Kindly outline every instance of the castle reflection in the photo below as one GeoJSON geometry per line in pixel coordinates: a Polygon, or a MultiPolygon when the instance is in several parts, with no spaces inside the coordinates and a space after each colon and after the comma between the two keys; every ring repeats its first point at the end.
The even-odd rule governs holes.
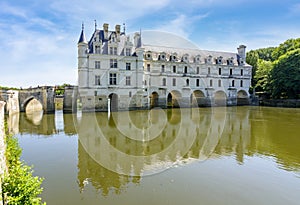
{"type": "Polygon", "coordinates": [[[225,156],[234,157],[239,164],[243,164],[245,156],[270,156],[274,158],[280,168],[292,171],[300,171],[300,140],[299,136],[300,128],[300,110],[259,107],[216,107],[216,108],[152,110],[121,112],[114,112],[110,115],[103,113],[64,114],[59,112],[52,114],[43,115],[39,113],[29,116],[23,113],[15,115],[7,116],[8,127],[11,133],[32,134],[43,135],[49,137],[62,131],[66,135],[78,136],[78,179],[79,187],[83,190],[88,181],[105,196],[111,193],[118,194],[125,190],[129,182],[139,184],[142,176],[153,174],[178,165],[225,156]]]}

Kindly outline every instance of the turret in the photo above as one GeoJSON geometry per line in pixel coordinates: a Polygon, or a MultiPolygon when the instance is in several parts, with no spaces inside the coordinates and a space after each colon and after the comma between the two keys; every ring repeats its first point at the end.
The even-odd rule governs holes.
{"type": "Polygon", "coordinates": [[[82,23],[82,29],[78,43],[78,84],[79,88],[82,87],[88,87],[88,70],[87,63],[88,59],[87,56],[88,48],[88,44],[85,37],[84,32],[84,26],[82,23]]]}

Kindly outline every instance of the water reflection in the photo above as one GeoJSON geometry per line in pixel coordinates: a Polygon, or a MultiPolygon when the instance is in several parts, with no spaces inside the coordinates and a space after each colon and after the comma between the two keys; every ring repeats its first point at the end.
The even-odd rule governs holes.
{"type": "Polygon", "coordinates": [[[223,108],[181,109],[121,112],[114,112],[108,117],[107,113],[83,113],[79,115],[65,114],[58,112],[54,114],[30,116],[24,114],[8,116],[7,120],[9,129],[12,133],[27,133],[48,136],[63,131],[67,135],[78,136],[78,181],[80,189],[83,190],[86,184],[90,183],[106,196],[110,193],[120,193],[126,189],[128,183],[139,184],[142,176],[157,173],[174,166],[180,166],[195,161],[199,161],[226,156],[233,156],[239,164],[243,164],[245,156],[271,157],[275,159],[279,167],[286,170],[299,172],[300,166],[300,140],[299,136],[300,126],[300,109],[289,109],[258,107],[229,107],[223,108]]]}

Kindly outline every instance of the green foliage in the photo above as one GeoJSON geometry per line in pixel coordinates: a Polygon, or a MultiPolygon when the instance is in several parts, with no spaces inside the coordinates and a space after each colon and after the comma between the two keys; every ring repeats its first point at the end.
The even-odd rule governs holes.
{"type": "Polygon", "coordinates": [[[270,61],[268,61],[260,59],[258,61],[258,67],[255,75],[254,78],[256,82],[256,83],[255,87],[257,92],[261,92],[270,90],[269,89],[270,73],[271,72],[273,68],[273,63],[270,61]]]}
{"type": "Polygon", "coordinates": [[[65,87],[70,86],[72,85],[64,83],[63,85],[56,86],[55,90],[55,94],[58,95],[64,95],[64,91],[65,87]]]}
{"type": "Polygon", "coordinates": [[[0,90],[19,90],[19,89],[14,87],[0,86],[0,90]]]}
{"type": "Polygon", "coordinates": [[[281,44],[273,51],[272,56],[273,60],[278,60],[280,56],[281,56],[285,54],[290,51],[300,48],[300,38],[296,39],[290,39],[281,44]]]}
{"type": "Polygon", "coordinates": [[[300,91],[300,47],[299,49],[293,50],[281,56],[280,56],[278,60],[274,62],[274,67],[271,71],[270,76],[271,93],[273,98],[284,98],[295,99],[299,97],[300,91]]]}
{"type": "Polygon", "coordinates": [[[44,190],[40,187],[43,180],[42,178],[32,176],[33,172],[31,168],[20,161],[21,152],[21,148],[19,147],[17,139],[10,136],[6,138],[7,147],[6,154],[8,169],[8,174],[5,175],[2,186],[2,191],[7,194],[6,198],[8,205],[12,204],[15,205],[37,205],[41,204],[41,198],[37,196],[44,190]]]}
{"type": "Polygon", "coordinates": [[[246,62],[253,66],[252,75],[252,85],[257,91],[262,92],[273,98],[299,98],[299,91],[300,87],[299,83],[300,73],[300,66],[298,54],[298,50],[300,49],[300,38],[296,39],[290,39],[281,44],[277,47],[262,48],[256,50],[252,50],[247,53],[246,62]]]}

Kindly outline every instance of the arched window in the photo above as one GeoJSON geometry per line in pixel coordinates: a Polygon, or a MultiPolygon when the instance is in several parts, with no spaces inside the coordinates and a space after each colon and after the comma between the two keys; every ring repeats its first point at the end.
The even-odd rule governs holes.
{"type": "Polygon", "coordinates": [[[218,80],[218,86],[221,87],[222,85],[221,80],[218,80]]]}
{"type": "Polygon", "coordinates": [[[232,81],[232,87],[236,86],[235,85],[235,83],[233,79],[232,81]]]}
{"type": "Polygon", "coordinates": [[[210,87],[214,86],[213,85],[213,80],[211,78],[210,83],[210,87]]]}
{"type": "Polygon", "coordinates": [[[221,75],[222,70],[223,69],[219,68],[219,75],[221,75]]]}
{"type": "Polygon", "coordinates": [[[186,79],[186,86],[189,86],[189,79],[186,79]]]}
{"type": "Polygon", "coordinates": [[[189,67],[185,66],[184,71],[185,75],[187,72],[188,68],[189,67]]]}
{"type": "Polygon", "coordinates": [[[198,79],[196,79],[196,86],[199,87],[200,85],[200,80],[198,79]]]}
{"type": "Polygon", "coordinates": [[[165,86],[166,86],[166,78],[163,78],[162,81],[162,85],[165,86]]]}
{"type": "Polygon", "coordinates": [[[243,87],[243,80],[241,80],[240,83],[240,87],[243,87]]]}

